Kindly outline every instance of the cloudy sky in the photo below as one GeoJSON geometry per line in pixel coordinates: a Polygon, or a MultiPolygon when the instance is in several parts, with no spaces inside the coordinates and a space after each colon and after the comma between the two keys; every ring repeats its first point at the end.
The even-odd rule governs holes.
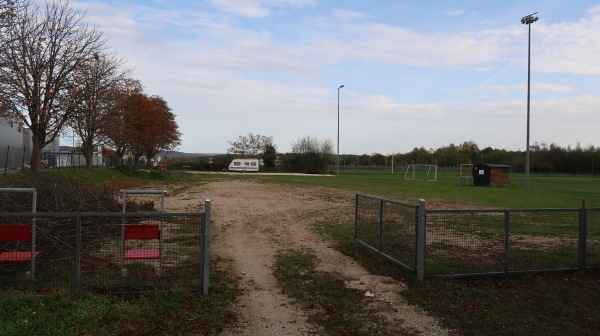
{"type": "Polygon", "coordinates": [[[73,5],[87,10],[87,19],[102,30],[112,48],[134,69],[133,76],[141,80],[148,94],[163,96],[176,115],[182,136],[181,151],[199,153],[225,153],[229,142],[249,133],[272,136],[279,152],[290,152],[293,143],[306,135],[336,143],[338,127],[338,86],[344,85],[340,92],[340,150],[341,154],[404,153],[421,146],[433,148],[470,141],[484,147],[526,150],[527,112],[527,50],[528,27],[520,22],[523,16],[539,11],[539,20],[531,26],[531,142],[555,143],[561,146],[600,146],[600,7],[596,1],[580,0],[426,1],[364,0],[105,0],[101,1],[71,0],[73,5]]]}

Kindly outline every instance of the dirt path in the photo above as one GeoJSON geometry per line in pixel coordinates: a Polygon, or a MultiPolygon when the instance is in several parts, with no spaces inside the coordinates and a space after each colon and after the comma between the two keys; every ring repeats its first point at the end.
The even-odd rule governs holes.
{"type": "Polygon", "coordinates": [[[353,211],[353,194],[325,188],[300,188],[235,181],[224,181],[188,187],[185,192],[166,199],[166,210],[171,211],[190,211],[207,198],[212,200],[212,211],[213,231],[216,239],[212,246],[214,253],[230,261],[233,273],[239,278],[243,292],[235,307],[239,315],[239,322],[227,328],[222,336],[239,335],[313,335],[321,332],[319,327],[307,322],[307,314],[291,299],[282,293],[273,274],[274,256],[278,250],[308,248],[320,258],[319,270],[336,273],[345,278],[348,286],[376,293],[371,303],[381,315],[396,325],[400,331],[421,335],[448,335],[435,320],[416,307],[410,306],[398,295],[405,285],[388,277],[371,275],[351,259],[329,247],[327,241],[310,230],[310,223],[326,216],[344,216],[351,224],[353,211]]]}

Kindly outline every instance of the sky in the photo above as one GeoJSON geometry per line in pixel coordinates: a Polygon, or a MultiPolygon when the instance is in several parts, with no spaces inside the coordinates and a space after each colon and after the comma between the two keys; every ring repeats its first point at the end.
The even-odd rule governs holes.
{"type": "Polygon", "coordinates": [[[515,0],[492,1],[466,0],[397,1],[321,0],[107,0],[101,1],[71,0],[71,5],[87,11],[86,19],[101,30],[109,45],[133,70],[132,76],[142,81],[147,94],[163,96],[174,112],[182,137],[177,150],[190,153],[226,153],[230,142],[249,133],[272,137],[279,152],[290,152],[295,141],[307,136],[332,142],[336,151],[339,131],[339,154],[407,153],[417,146],[432,149],[473,140],[481,149],[488,147],[524,151],[527,144],[528,33],[531,28],[531,67],[530,144],[543,143],[575,147],[600,146],[600,5],[597,1],[515,0]],[[539,20],[530,26],[521,24],[521,18],[536,12],[539,20]]]}

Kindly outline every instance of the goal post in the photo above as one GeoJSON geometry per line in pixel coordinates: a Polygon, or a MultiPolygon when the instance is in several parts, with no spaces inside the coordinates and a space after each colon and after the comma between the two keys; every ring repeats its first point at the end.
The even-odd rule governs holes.
{"type": "Polygon", "coordinates": [[[418,179],[423,179],[427,181],[437,181],[437,165],[421,164],[412,164],[407,166],[407,169],[404,178],[413,180],[418,179]]]}

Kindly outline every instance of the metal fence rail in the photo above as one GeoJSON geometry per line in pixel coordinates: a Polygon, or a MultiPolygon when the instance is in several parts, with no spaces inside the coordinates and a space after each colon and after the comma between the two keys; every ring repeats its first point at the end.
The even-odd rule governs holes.
{"type": "Polygon", "coordinates": [[[581,208],[569,209],[517,209],[495,210],[426,210],[424,200],[416,206],[370,196],[356,194],[355,237],[357,241],[408,269],[416,272],[420,280],[424,275],[459,276],[481,274],[501,274],[566,270],[582,270],[600,267],[600,208],[587,209],[584,201],[581,208]]]}
{"type": "MultiPolygon", "coordinates": [[[[35,247],[40,253],[35,265],[35,282],[50,288],[73,288],[104,292],[114,292],[155,290],[179,288],[200,290],[204,293],[208,292],[208,271],[210,227],[210,200],[205,200],[205,213],[0,213],[0,224],[35,222],[36,230],[35,247]],[[138,239],[126,240],[123,234],[125,227],[134,227],[146,230],[160,226],[160,239],[138,239]],[[134,250],[138,258],[127,259],[123,256],[130,250],[134,250]],[[159,253],[158,259],[144,250],[159,253]]],[[[29,280],[32,267],[26,263],[0,263],[0,285],[13,286],[15,281],[29,280]]],[[[15,248],[14,244],[0,244],[0,249],[15,248]]]]}

